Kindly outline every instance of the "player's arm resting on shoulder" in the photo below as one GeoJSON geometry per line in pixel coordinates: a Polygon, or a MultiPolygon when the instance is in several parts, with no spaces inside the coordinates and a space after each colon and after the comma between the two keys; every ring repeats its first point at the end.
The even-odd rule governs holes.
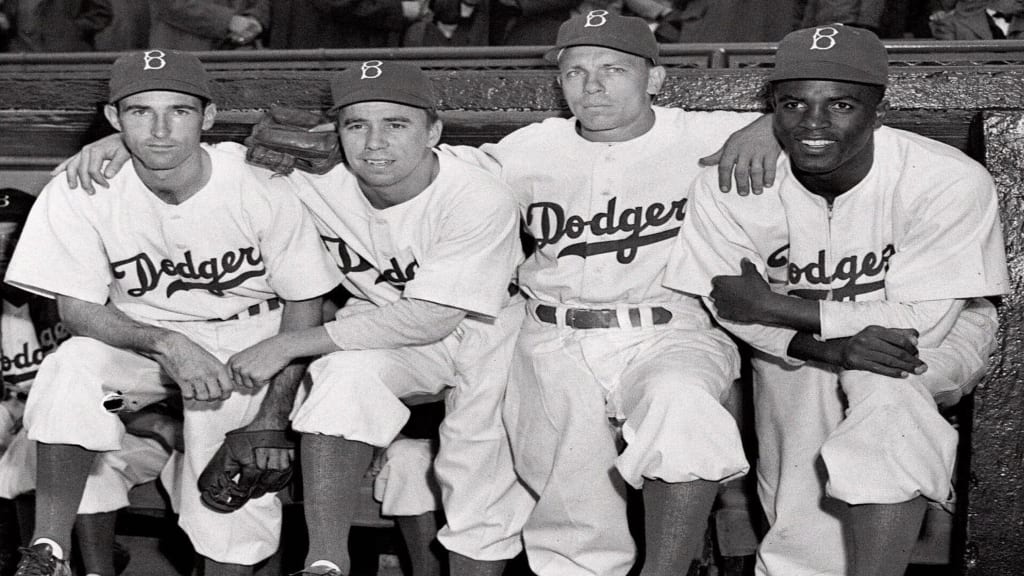
{"type": "Polygon", "coordinates": [[[63,172],[70,188],[74,189],[80,184],[89,195],[95,193],[95,186],[109,187],[108,179],[116,175],[131,156],[128,150],[124,145],[120,134],[116,133],[100,139],[85,146],[77,153],[64,161],[51,171],[50,175],[55,177],[63,172]]]}
{"type": "Polygon", "coordinates": [[[711,155],[700,159],[700,165],[705,166],[718,165],[718,185],[722,192],[730,191],[734,175],[738,194],[745,197],[748,193],[761,194],[765,188],[773,186],[776,173],[776,163],[782,149],[774,135],[772,124],[772,114],[765,114],[729,136],[720,149],[711,155]]]}
{"type": "Polygon", "coordinates": [[[486,148],[493,145],[486,145],[480,148],[474,146],[460,145],[440,144],[437,148],[438,152],[449,155],[479,167],[497,176],[501,174],[501,164],[495,157],[487,153],[486,148]]]}
{"type": "Polygon", "coordinates": [[[132,351],[155,360],[179,386],[184,398],[206,401],[228,398],[233,388],[233,383],[225,365],[214,356],[184,335],[176,332],[136,321],[125,314],[112,304],[102,305],[61,295],[57,295],[58,308],[64,325],[73,335],[93,338],[114,347],[132,351]]]}

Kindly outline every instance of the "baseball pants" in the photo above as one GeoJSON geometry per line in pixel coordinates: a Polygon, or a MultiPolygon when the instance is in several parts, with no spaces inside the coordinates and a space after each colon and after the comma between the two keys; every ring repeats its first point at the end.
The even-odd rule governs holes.
{"type": "MultiPolygon", "coordinates": [[[[138,354],[109,346],[91,338],[73,337],[45,359],[39,370],[26,406],[25,423],[30,438],[38,442],[79,445],[93,451],[108,452],[122,449],[125,430],[120,418],[104,410],[103,401],[108,394],[118,393],[124,396],[128,409],[136,409],[180,392],[156,362],[138,354]]],[[[252,565],[270,556],[277,549],[281,520],[281,504],[274,493],[255,499],[231,514],[222,514],[208,509],[200,502],[196,479],[222,443],[226,433],[253,421],[265,393],[265,388],[256,391],[236,390],[227,400],[212,402],[185,400],[184,421],[185,462],[182,473],[179,523],[199,554],[222,563],[252,565]]],[[[221,360],[277,333],[280,325],[280,309],[236,321],[180,322],[152,323],[182,333],[221,360]]]]}
{"type": "Polygon", "coordinates": [[[755,409],[759,451],[758,492],[770,526],[758,549],[757,574],[777,576],[844,575],[848,569],[843,523],[847,504],[896,504],[921,496],[939,503],[948,503],[952,495],[952,474],[959,435],[937,410],[936,399],[960,395],[971,388],[983,374],[989,353],[993,349],[996,324],[994,307],[982,300],[968,307],[938,348],[920,349],[920,357],[930,366],[924,374],[899,380],[860,371],[838,371],[812,362],[800,367],[787,366],[771,359],[755,358],[755,409]]]}
{"type": "Polygon", "coordinates": [[[335,352],[312,362],[309,371],[313,384],[306,397],[298,399],[292,414],[293,428],[299,432],[333,435],[379,447],[388,446],[396,437],[410,414],[403,401],[445,392],[446,415],[439,429],[440,443],[434,466],[447,522],[437,536],[445,548],[476,560],[499,560],[512,558],[521,551],[520,530],[533,501],[513,472],[507,437],[499,414],[505,392],[515,337],[523,317],[522,302],[516,299],[493,320],[467,319],[449,336],[435,344],[390,350],[356,350],[335,352]]]}
{"type": "Polygon", "coordinates": [[[729,337],[713,327],[707,315],[698,307],[673,310],[674,317],[667,325],[603,329],[577,329],[540,322],[532,312],[526,320],[519,339],[505,409],[517,472],[538,498],[523,533],[529,564],[539,576],[619,576],[629,572],[637,552],[626,522],[626,484],[641,489],[645,478],[681,483],[698,479],[722,481],[745,474],[748,468],[735,420],[722,405],[739,370],[739,354],[729,337]],[[620,423],[625,450],[618,451],[615,424],[620,423]]]}
{"type": "MultiPolygon", "coordinates": [[[[90,472],[78,510],[78,514],[95,514],[115,511],[129,506],[128,493],[132,487],[157,479],[172,457],[158,440],[130,435],[125,435],[120,450],[101,453],[96,459],[90,472]]],[[[35,490],[36,457],[35,443],[28,438],[23,428],[0,460],[0,498],[12,499],[35,490]]]]}

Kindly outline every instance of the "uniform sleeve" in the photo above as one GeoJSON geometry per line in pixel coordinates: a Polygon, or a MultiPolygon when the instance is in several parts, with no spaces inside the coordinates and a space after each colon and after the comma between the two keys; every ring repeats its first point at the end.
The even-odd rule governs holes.
{"type": "Polygon", "coordinates": [[[443,144],[438,147],[439,151],[452,156],[470,164],[477,166],[489,172],[496,177],[500,176],[501,172],[501,164],[495,157],[487,153],[487,148],[495,145],[491,144],[486,144],[479,148],[471,146],[461,145],[456,146],[443,144]]]}
{"type": "Polygon", "coordinates": [[[710,299],[711,281],[715,276],[740,274],[740,261],[745,258],[756,265],[760,272],[766,269],[764,258],[757,252],[755,244],[748,234],[719,200],[721,194],[717,189],[717,171],[705,168],[692,186],[687,212],[679,235],[670,253],[664,285],[669,288],[703,297],[706,304],[722,326],[758,350],[791,362],[799,362],[786,356],[789,344],[796,332],[787,328],[750,324],[743,324],[722,320],[710,299]]]}
{"type": "Polygon", "coordinates": [[[394,349],[435,343],[448,336],[465,316],[465,311],[416,299],[404,298],[385,306],[379,307],[368,307],[359,313],[338,315],[335,320],[323,325],[330,337],[341,350],[394,349]]]}
{"type": "MultiPolygon", "coordinates": [[[[101,200],[86,195],[77,190],[68,189],[62,175],[48,183],[35,203],[24,226],[5,278],[6,283],[52,299],[58,294],[101,305],[107,302],[112,279],[110,264],[99,233],[87,215],[93,212],[91,205],[101,200]]],[[[105,192],[111,194],[125,193],[119,189],[105,192]]]]}
{"type": "Polygon", "coordinates": [[[256,216],[260,221],[256,224],[260,239],[260,248],[268,273],[268,283],[281,298],[288,300],[303,300],[323,295],[341,282],[341,274],[325,248],[311,216],[291,189],[297,185],[296,180],[275,176],[271,176],[265,188],[260,211],[256,216]]]}
{"type": "Polygon", "coordinates": [[[922,347],[933,347],[946,336],[965,301],[952,299],[915,302],[875,301],[854,302],[824,301],[819,302],[821,335],[824,340],[853,336],[868,326],[875,325],[890,328],[916,329],[920,336],[919,340],[922,347]]]}
{"type": "Polygon", "coordinates": [[[1007,293],[1009,284],[1004,245],[994,184],[987,172],[978,167],[964,172],[963,176],[940,184],[945,186],[934,193],[921,194],[905,205],[898,204],[893,208],[904,213],[896,215],[906,223],[896,231],[897,250],[890,261],[890,269],[886,276],[886,299],[904,302],[997,295],[1007,293]]]}
{"type": "Polygon", "coordinates": [[[516,268],[523,258],[519,235],[519,213],[510,191],[495,181],[493,194],[462,195],[448,206],[436,241],[420,263],[413,280],[406,285],[403,296],[441,304],[488,316],[496,316],[509,296],[508,289],[516,268]]]}

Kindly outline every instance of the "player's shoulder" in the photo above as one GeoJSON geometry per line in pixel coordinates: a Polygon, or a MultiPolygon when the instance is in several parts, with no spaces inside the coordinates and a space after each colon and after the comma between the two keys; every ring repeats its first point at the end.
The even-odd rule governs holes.
{"type": "Polygon", "coordinates": [[[507,209],[518,210],[515,196],[511,188],[491,173],[473,164],[447,154],[438,154],[439,167],[438,188],[444,197],[443,202],[457,204],[464,209],[491,211],[495,209],[502,210],[507,209]]]}
{"type": "Polygon", "coordinates": [[[976,180],[980,183],[991,182],[991,176],[983,166],[960,150],[947,144],[910,131],[884,126],[875,133],[875,157],[877,162],[885,163],[890,169],[902,173],[905,181],[907,175],[930,182],[959,182],[976,180]]]}
{"type": "Polygon", "coordinates": [[[575,136],[575,118],[551,117],[538,122],[534,122],[519,128],[502,138],[498,144],[498,148],[512,147],[523,148],[531,150],[552,145],[559,145],[559,141],[575,136]]]}

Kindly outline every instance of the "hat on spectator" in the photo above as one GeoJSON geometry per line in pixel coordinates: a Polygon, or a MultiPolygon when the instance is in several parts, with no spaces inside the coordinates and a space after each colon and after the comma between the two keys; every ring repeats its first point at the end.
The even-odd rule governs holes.
{"type": "Polygon", "coordinates": [[[780,42],[775,58],[775,66],[769,77],[769,81],[774,82],[785,80],[810,79],[843,81],[885,86],[888,80],[888,57],[884,46],[875,34],[868,30],[840,24],[835,24],[798,30],[790,33],[780,42]]]}
{"type": "Polygon", "coordinates": [[[635,55],[651,60],[655,65],[659,64],[659,48],[656,38],[645,20],[637,17],[624,16],[605,10],[593,10],[585,14],[574,17],[564,22],[559,28],[555,47],[547,51],[544,56],[547,60],[556,62],[564,49],[571,47],[584,45],[605,47],[635,55]]]}
{"type": "Polygon", "coordinates": [[[343,107],[360,102],[377,101],[397,103],[424,109],[434,109],[438,104],[431,82],[419,67],[404,62],[369,60],[358,66],[353,66],[333,77],[331,83],[333,105],[329,112],[333,113],[343,107]]]}
{"type": "Polygon", "coordinates": [[[208,100],[212,99],[209,88],[208,75],[200,60],[192,53],[158,49],[129,53],[117,58],[112,67],[109,88],[109,100],[112,104],[132,94],[153,90],[164,90],[185,93],[208,100]]]}
{"type": "Polygon", "coordinates": [[[15,222],[20,223],[24,222],[36,198],[35,196],[16,188],[2,188],[0,191],[0,222],[15,222]]]}

